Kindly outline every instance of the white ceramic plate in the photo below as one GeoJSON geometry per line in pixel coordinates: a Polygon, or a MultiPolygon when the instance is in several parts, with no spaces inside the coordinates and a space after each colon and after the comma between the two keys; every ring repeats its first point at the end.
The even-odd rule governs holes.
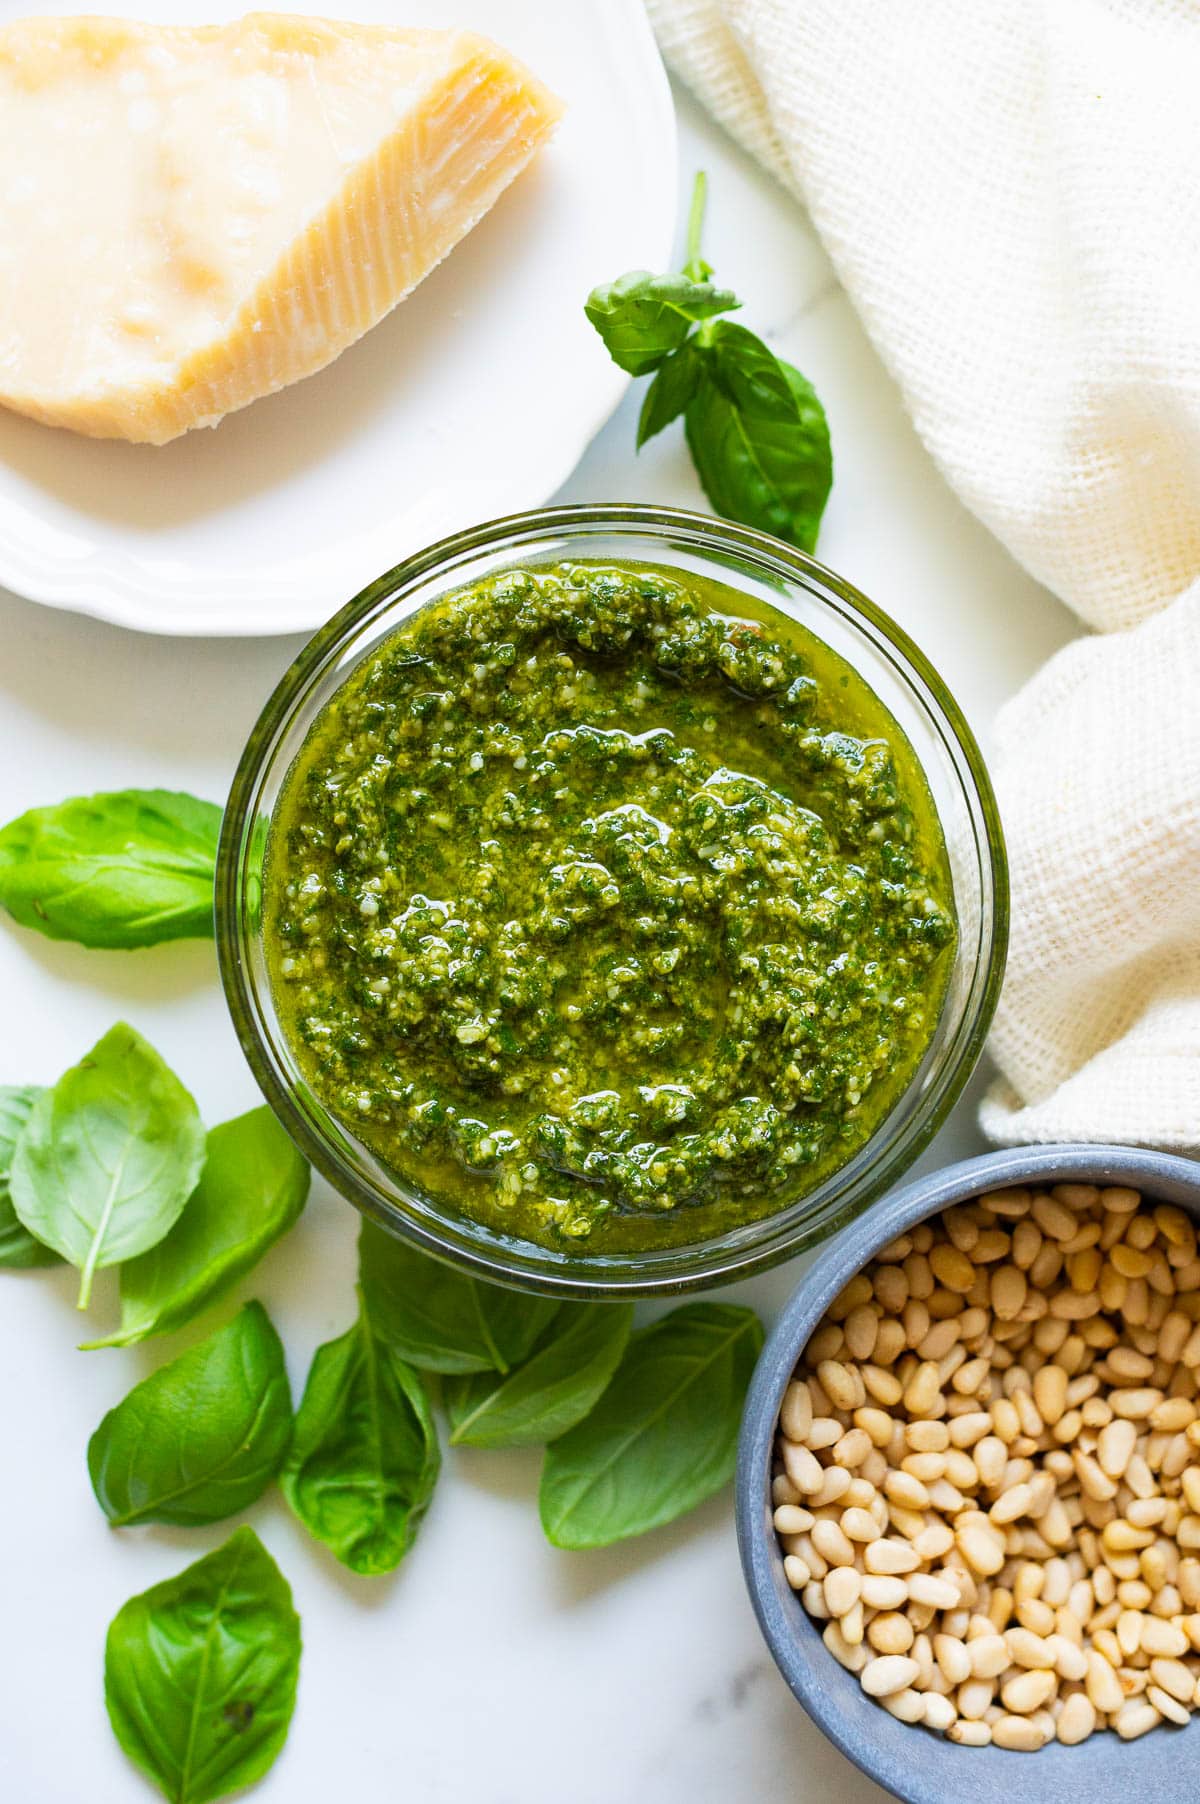
{"type": "MultiPolygon", "coordinates": [[[[310,629],[404,555],[464,526],[541,503],[559,486],[621,397],[627,378],[611,363],[581,310],[590,287],[631,267],[667,267],[675,208],[675,126],[669,91],[640,0],[319,0],[313,5],[281,2],[275,9],[417,25],[460,25],[484,31],[522,57],[568,104],[555,138],[485,219],[409,299],[326,371],[161,448],[85,439],[0,411],[0,583],[35,600],[160,634],[266,634],[310,629]]],[[[237,15],[253,6],[201,0],[101,0],[91,9],[176,23],[237,15]]],[[[84,11],[87,0],[0,0],[0,21],[35,12],[84,11]]]]}

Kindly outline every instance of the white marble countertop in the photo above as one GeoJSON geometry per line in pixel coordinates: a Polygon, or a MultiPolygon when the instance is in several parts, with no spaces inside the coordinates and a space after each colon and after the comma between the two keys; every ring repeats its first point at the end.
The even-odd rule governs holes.
{"type": "MultiPolygon", "coordinates": [[[[566,1555],[543,1544],[535,1510],[537,1454],[452,1452],[416,1548],[393,1580],[354,1580],[313,1544],[272,1495],[250,1515],[294,1587],[306,1638],[299,1701],[286,1751],[254,1796],[267,1804],[322,1804],[330,1798],[421,1804],[728,1804],[751,1797],[759,1804],[865,1804],[884,1795],[833,1751],[795,1705],[764,1650],[741,1584],[727,1493],[673,1527],[601,1553],[566,1555]]],[[[806,220],[794,205],[681,99],[681,184],[701,165],[711,176],[706,254],[747,303],[744,317],[812,378],[832,419],[837,475],[819,554],[895,615],[941,669],[986,747],[994,711],[1073,630],[1072,621],[957,503],[928,459],[806,220]]],[[[1,1276],[0,1347],[6,1402],[0,1485],[0,1697],[0,1796],[14,1804],[123,1804],[152,1796],[110,1737],[100,1680],[105,1626],[123,1600],[218,1544],[230,1529],[109,1531],[90,1494],[83,1449],[102,1413],[176,1345],[80,1355],[71,1273],[1,1276]]],[[[298,641],[197,642],[137,637],[0,595],[0,818],[79,790],[156,782],[220,799],[262,700],[295,651],[298,641]]],[[[0,930],[0,1082],[49,1081],[121,1015],[133,1019],[179,1071],[212,1122],[259,1101],[223,1007],[210,944],[186,944],[130,956],[94,953],[0,930]]],[[[242,1289],[265,1300],[285,1338],[297,1395],[313,1348],[351,1321],[355,1217],[319,1182],[303,1221],[242,1289]]],[[[703,506],[677,428],[633,459],[637,396],[631,396],[593,446],[559,498],[656,500],[703,506]]],[[[979,1078],[923,1161],[928,1167],[982,1149],[973,1118],[979,1078]]],[[[794,1265],[731,1292],[772,1316],[798,1275],[794,1265]]]]}

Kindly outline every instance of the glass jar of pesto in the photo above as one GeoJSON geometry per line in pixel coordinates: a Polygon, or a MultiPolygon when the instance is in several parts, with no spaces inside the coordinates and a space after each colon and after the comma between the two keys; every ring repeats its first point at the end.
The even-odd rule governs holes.
{"type": "Polygon", "coordinates": [[[241,760],[226,817],[217,883],[221,972],[243,1045],[267,1096],[320,1170],[359,1207],[426,1248],[495,1278],[576,1295],[677,1290],[755,1271],[820,1239],[893,1183],[936,1129],[974,1065],[995,1005],[1007,936],[1006,872],[993,796],[975,741],[934,671],[883,613],[809,558],[759,533],[682,511],[603,507],[543,510],[456,536],[382,577],[316,635],[270,699],[241,760]]]}

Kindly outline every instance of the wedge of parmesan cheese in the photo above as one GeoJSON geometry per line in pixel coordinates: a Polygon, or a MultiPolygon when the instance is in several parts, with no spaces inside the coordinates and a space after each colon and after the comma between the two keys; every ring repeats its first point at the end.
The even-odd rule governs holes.
{"type": "Polygon", "coordinates": [[[99,18],[25,19],[0,29],[0,405],[83,434],[161,444],[322,368],[388,313],[482,217],[551,131],[562,109],[548,90],[506,52],[476,34],[360,25],[258,13],[228,25],[176,28],[99,18]]]}

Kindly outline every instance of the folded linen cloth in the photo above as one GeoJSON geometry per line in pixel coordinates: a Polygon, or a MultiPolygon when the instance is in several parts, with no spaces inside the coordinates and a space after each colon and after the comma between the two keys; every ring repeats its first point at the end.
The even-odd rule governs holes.
{"type": "Polygon", "coordinates": [[[736,0],[646,0],[666,58],[734,136],[802,198],[868,331],[902,389],[918,430],[952,486],[1023,564],[1101,633],[1067,646],[1000,715],[995,775],[1011,858],[1014,920],[1009,969],[990,1047],[1003,1075],[984,1102],[982,1126],[996,1140],[1117,1139],[1200,1151],[1200,103],[1200,4],[1192,0],[736,0]]]}

